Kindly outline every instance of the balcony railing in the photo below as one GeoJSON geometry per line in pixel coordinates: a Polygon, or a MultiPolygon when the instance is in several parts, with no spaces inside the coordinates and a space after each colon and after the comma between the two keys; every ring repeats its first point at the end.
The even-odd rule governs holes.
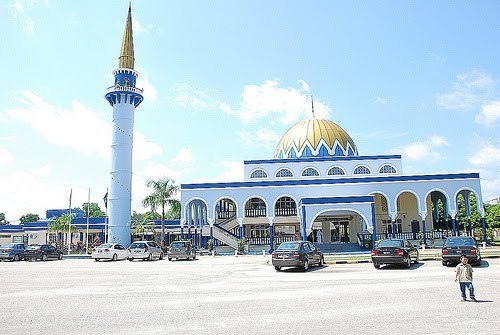
{"type": "Polygon", "coordinates": [[[219,211],[217,215],[217,218],[221,220],[232,218],[236,216],[236,211],[219,211]]]}
{"type": "MultiPolygon", "coordinates": [[[[255,237],[253,238],[248,238],[248,241],[250,245],[269,245],[270,243],[270,237],[255,237]]],[[[275,246],[279,246],[281,243],[295,240],[295,236],[275,236],[273,240],[275,246]]]]}
{"type": "Polygon", "coordinates": [[[248,217],[266,217],[266,208],[262,208],[258,209],[245,209],[245,216],[248,217]]]}
{"type": "Polygon", "coordinates": [[[107,91],[108,93],[111,92],[131,92],[143,95],[143,89],[135,88],[137,87],[127,86],[110,86],[112,87],[108,87],[107,91]]]}
{"type": "Polygon", "coordinates": [[[275,208],[275,216],[296,216],[297,214],[297,209],[295,208],[275,208]]]}

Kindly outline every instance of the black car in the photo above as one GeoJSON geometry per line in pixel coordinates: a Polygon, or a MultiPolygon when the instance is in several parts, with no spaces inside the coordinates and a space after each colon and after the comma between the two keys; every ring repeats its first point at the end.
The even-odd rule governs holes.
{"type": "Polygon", "coordinates": [[[371,257],[373,264],[376,269],[379,269],[382,264],[399,264],[403,265],[407,268],[410,268],[412,261],[419,264],[419,254],[418,250],[410,241],[402,239],[386,239],[379,242],[379,244],[372,250],[371,257]]]}
{"type": "Polygon", "coordinates": [[[460,262],[460,257],[463,255],[467,256],[471,265],[481,265],[481,258],[480,251],[476,244],[474,238],[467,236],[457,236],[455,237],[448,237],[445,242],[442,248],[442,265],[446,266],[450,263],[456,263],[460,262]]]}
{"type": "Polygon", "coordinates": [[[272,254],[272,265],[275,267],[276,271],[280,271],[284,267],[300,267],[306,272],[310,265],[314,265],[323,266],[324,262],[324,258],[322,252],[310,242],[306,241],[292,241],[290,242],[282,242],[279,246],[272,254]]]}
{"type": "Polygon", "coordinates": [[[27,261],[34,259],[39,259],[45,261],[49,259],[57,259],[61,260],[63,257],[63,253],[57,249],[53,246],[48,244],[44,244],[42,245],[31,245],[27,247],[25,251],[24,258],[27,261]]]}

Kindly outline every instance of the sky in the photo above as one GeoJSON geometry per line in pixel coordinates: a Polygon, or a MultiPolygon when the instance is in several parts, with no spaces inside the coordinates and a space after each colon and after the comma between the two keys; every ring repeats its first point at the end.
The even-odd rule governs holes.
{"type": "MultiPolygon", "coordinates": [[[[500,196],[500,34],[500,3],[496,1],[309,1],[193,1],[133,0],[132,7],[135,51],[135,68],[140,74],[137,87],[144,88],[144,101],[135,111],[132,210],[146,212],[140,203],[149,192],[146,180],[168,177],[178,185],[185,183],[243,180],[243,160],[272,158],[279,139],[292,125],[311,116],[310,95],[314,97],[316,117],[330,119],[345,129],[353,139],[360,155],[402,154],[403,174],[480,172],[484,202],[500,196]]],[[[88,198],[104,209],[103,197],[110,183],[111,107],[104,98],[106,88],[113,85],[112,70],[116,70],[129,1],[10,0],[0,2],[0,29],[2,38],[0,69],[0,208],[10,222],[16,222],[23,214],[34,213],[44,218],[46,209],[68,208],[71,189],[73,207],[80,207],[88,198]]]]}

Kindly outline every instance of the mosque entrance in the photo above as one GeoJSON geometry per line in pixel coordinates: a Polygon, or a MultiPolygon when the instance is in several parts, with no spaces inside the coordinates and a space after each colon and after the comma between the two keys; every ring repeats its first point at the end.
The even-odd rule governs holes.
{"type": "Polygon", "coordinates": [[[351,235],[350,222],[349,218],[318,218],[313,224],[312,228],[313,232],[312,237],[314,242],[321,244],[332,244],[349,243],[351,239],[351,235]]]}

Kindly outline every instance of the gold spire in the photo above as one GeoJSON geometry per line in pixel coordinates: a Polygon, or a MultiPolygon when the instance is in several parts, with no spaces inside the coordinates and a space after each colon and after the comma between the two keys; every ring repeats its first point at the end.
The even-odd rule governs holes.
{"type": "Polygon", "coordinates": [[[119,68],[125,68],[134,69],[134,50],[133,39],[132,22],[131,7],[131,3],[129,3],[128,15],[124,31],[122,43],[121,50],[119,58],[119,68]]]}

